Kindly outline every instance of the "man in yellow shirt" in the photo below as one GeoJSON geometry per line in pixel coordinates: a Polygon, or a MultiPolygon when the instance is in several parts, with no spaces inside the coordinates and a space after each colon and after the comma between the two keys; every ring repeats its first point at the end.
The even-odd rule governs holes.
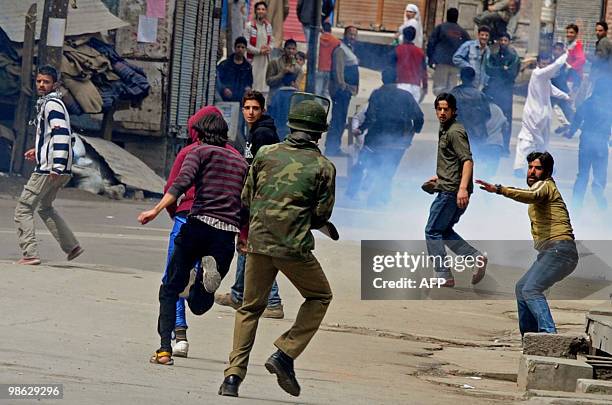
{"type": "Polygon", "coordinates": [[[490,184],[482,180],[475,181],[485,191],[499,194],[516,201],[529,204],[528,212],[531,223],[531,230],[535,248],[539,253],[536,260],[525,274],[516,284],[515,291],[518,307],[519,328],[522,335],[529,332],[556,333],[556,327],[549,307],[543,292],[572,273],[577,266],[578,256],[572,228],[567,208],[552,176],[555,159],[547,152],[532,152],[527,157],[528,166],[527,179],[528,189],[522,189],[490,184]]]}

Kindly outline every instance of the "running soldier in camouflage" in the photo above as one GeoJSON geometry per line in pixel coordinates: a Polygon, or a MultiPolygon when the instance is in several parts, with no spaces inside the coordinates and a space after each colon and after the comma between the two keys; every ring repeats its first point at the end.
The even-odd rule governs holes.
{"type": "Polygon", "coordinates": [[[262,147],[253,161],[242,195],[243,205],[250,209],[250,223],[247,247],[248,252],[245,276],[245,286],[243,304],[236,313],[233,344],[229,366],[225,371],[225,378],[219,390],[219,395],[238,396],[238,388],[246,374],[249,356],[255,337],[259,318],[265,309],[269,292],[278,271],[282,272],[300,292],[305,299],[299,310],[294,325],[275,341],[275,345],[278,349],[265,363],[266,370],[277,375],[277,380],[282,389],[294,396],[300,395],[300,387],[295,377],[293,360],[300,355],[319,328],[332,297],[331,289],[320,265],[311,252],[314,247],[314,240],[311,230],[325,226],[332,213],[335,195],[335,167],[318,149],[317,142],[327,129],[327,120],[328,100],[304,93],[297,93],[293,96],[289,119],[291,133],[285,141],[279,144],[262,147]]]}

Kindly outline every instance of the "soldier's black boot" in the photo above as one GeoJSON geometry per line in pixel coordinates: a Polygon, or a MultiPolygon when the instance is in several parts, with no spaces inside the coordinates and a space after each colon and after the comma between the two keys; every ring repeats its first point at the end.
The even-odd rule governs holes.
{"type": "Polygon", "coordinates": [[[238,397],[238,392],[239,386],[242,380],[236,375],[228,375],[224,380],[222,384],[219,389],[218,394],[224,396],[238,397]]]}
{"type": "Polygon", "coordinates": [[[268,359],[265,364],[266,369],[271,373],[276,374],[278,383],[281,388],[292,396],[300,396],[300,385],[296,379],[293,364],[293,359],[291,358],[280,350],[277,350],[277,352],[273,353],[268,359]]]}

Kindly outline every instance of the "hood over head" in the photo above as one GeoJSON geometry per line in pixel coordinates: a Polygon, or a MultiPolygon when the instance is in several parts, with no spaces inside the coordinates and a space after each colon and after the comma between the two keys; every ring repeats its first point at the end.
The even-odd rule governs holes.
{"type": "Polygon", "coordinates": [[[205,116],[211,114],[216,114],[222,117],[222,112],[218,108],[214,106],[205,106],[199,110],[193,115],[189,118],[187,123],[189,138],[191,143],[197,142],[198,138],[198,133],[192,128],[196,123],[205,116]]]}

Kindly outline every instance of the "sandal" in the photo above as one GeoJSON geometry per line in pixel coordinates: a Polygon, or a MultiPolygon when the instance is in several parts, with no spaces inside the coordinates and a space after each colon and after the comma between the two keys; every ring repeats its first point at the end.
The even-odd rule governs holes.
{"type": "Polygon", "coordinates": [[[174,361],[170,352],[164,351],[159,351],[154,353],[154,354],[150,359],[150,363],[169,366],[174,364],[174,361]],[[168,358],[168,361],[164,362],[160,360],[163,358],[168,358]]]}

